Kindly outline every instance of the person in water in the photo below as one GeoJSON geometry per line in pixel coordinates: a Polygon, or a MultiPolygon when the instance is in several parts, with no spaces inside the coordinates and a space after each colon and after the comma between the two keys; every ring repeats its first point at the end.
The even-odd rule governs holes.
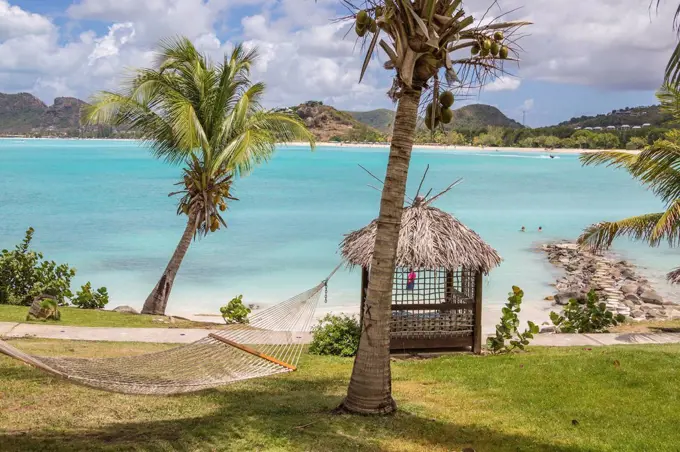
{"type": "Polygon", "coordinates": [[[522,226],[520,230],[520,232],[525,232],[526,230],[525,226],[522,226]]]}
{"type": "Polygon", "coordinates": [[[539,226],[538,231],[538,232],[542,232],[542,226],[539,226]]]}
{"type": "Polygon", "coordinates": [[[414,273],[413,268],[409,268],[409,272],[407,278],[407,282],[406,289],[410,291],[414,291],[415,281],[417,276],[415,272],[414,273]]]}

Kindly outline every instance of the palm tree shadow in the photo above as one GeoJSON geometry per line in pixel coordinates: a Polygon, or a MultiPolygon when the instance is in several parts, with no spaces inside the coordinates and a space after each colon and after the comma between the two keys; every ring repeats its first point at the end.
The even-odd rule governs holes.
{"type": "Polygon", "coordinates": [[[534,451],[583,452],[588,449],[546,443],[532,437],[495,431],[486,427],[445,422],[402,411],[387,417],[369,417],[331,414],[332,409],[340,403],[340,396],[328,393],[338,389],[338,380],[315,380],[314,382],[277,379],[274,384],[266,383],[243,389],[236,385],[225,390],[214,390],[191,396],[181,396],[191,403],[191,397],[206,397],[218,407],[206,416],[177,419],[112,423],[84,430],[72,431],[55,431],[38,423],[35,430],[17,433],[0,433],[0,447],[4,452],[49,450],[90,451],[123,450],[163,451],[170,450],[266,450],[270,449],[375,451],[390,450],[394,444],[416,446],[424,449],[443,448],[457,451],[470,446],[477,451],[534,451]]]}

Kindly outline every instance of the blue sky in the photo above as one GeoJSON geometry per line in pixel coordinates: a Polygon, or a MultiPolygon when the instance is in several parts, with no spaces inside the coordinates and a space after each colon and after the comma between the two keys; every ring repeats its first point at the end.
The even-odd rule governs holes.
{"type": "MultiPolygon", "coordinates": [[[[381,67],[382,55],[378,55],[361,84],[357,83],[362,57],[352,33],[344,37],[348,26],[331,21],[344,11],[336,0],[0,0],[0,92],[31,92],[50,105],[56,96],[74,96],[87,99],[95,90],[114,88],[125,68],[151,65],[154,43],[165,37],[181,34],[190,37],[204,51],[217,58],[239,41],[260,48],[261,57],[253,76],[268,85],[266,103],[270,106],[289,106],[314,98],[343,109],[360,110],[393,106],[385,95],[393,74],[381,67]]],[[[520,66],[510,68],[512,75],[494,81],[481,92],[475,91],[459,104],[481,102],[496,106],[520,122],[525,111],[527,126],[550,125],[579,115],[603,113],[620,107],[655,104],[654,92],[661,82],[664,65],[677,39],[672,30],[673,2],[664,2],[658,14],[649,8],[649,0],[499,0],[490,15],[513,11],[507,18],[533,21],[521,43],[524,50],[520,66]]],[[[475,17],[480,17],[490,2],[464,2],[475,17]]]]}

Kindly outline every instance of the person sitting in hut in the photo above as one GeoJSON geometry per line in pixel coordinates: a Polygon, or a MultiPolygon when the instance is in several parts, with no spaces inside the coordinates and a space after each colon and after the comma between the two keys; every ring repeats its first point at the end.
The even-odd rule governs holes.
{"type": "Polygon", "coordinates": [[[415,282],[417,275],[414,271],[413,268],[409,268],[409,272],[407,276],[407,282],[406,289],[410,291],[413,291],[415,286],[415,282]]]}

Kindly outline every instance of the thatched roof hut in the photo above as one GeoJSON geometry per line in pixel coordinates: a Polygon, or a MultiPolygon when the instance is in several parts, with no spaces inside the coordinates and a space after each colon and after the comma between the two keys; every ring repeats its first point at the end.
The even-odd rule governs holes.
{"type": "MultiPolygon", "coordinates": [[[[478,270],[485,274],[501,263],[501,256],[476,233],[450,214],[429,205],[419,198],[412,206],[404,207],[397,254],[396,267],[411,267],[425,269],[445,268],[450,269],[464,268],[478,270]]],[[[367,268],[371,263],[377,228],[377,219],[366,226],[347,235],[340,245],[341,253],[348,264],[367,268]]]]}

